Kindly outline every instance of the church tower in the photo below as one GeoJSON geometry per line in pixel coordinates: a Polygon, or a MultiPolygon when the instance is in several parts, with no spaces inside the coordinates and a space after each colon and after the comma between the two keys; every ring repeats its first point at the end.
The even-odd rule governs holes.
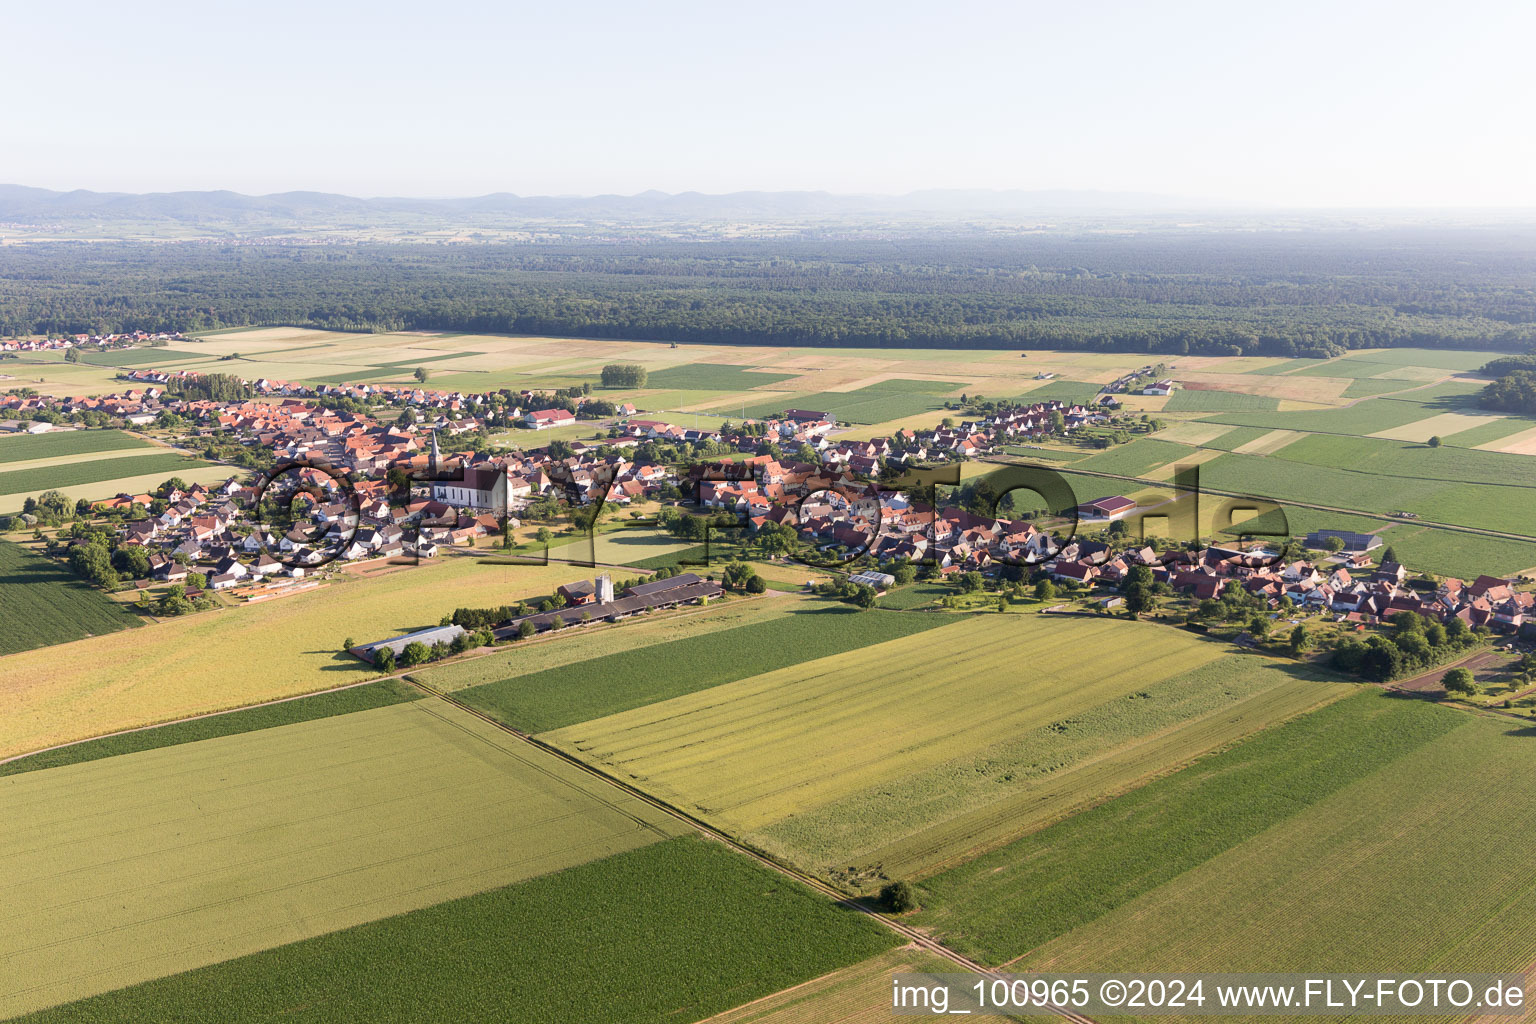
{"type": "Polygon", "coordinates": [[[431,433],[429,464],[429,473],[434,476],[438,475],[441,456],[438,437],[436,429],[433,429],[431,433]]]}

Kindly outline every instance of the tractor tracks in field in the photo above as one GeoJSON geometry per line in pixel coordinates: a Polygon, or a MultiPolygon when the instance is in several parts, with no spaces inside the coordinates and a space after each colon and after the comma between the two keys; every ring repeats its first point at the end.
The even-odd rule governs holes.
{"type": "MultiPolygon", "coordinates": [[[[911,944],[949,961],[967,972],[995,978],[1001,971],[983,965],[944,945],[919,929],[879,912],[815,877],[778,861],[738,841],[714,826],[566,752],[539,740],[457,700],[452,695],[410,678],[410,683],[425,692],[489,724],[522,742],[556,757],[586,774],[605,783],[685,824],[692,831],[719,843],[777,873],[816,891],[840,906],[868,917],[901,936],[911,944]]],[[[1092,1019],[1067,1008],[1052,1005],[1045,1010],[1075,1024],[1097,1024],[1092,1019]]]]}

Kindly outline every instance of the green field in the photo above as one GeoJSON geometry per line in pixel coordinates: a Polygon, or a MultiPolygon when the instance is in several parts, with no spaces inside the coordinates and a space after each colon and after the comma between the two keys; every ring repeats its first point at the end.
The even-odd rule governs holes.
{"type": "Polygon", "coordinates": [[[955,588],[938,583],[920,582],[890,590],[882,594],[879,599],[879,607],[883,609],[912,609],[929,605],[946,596],[956,593],[955,588]]]}
{"type": "MultiPolygon", "coordinates": [[[[1524,972],[1536,956],[1536,921],[1528,911],[1536,897],[1536,882],[1522,866],[1536,818],[1536,753],[1528,730],[1506,720],[1460,716],[1446,726],[1443,709],[1412,703],[1398,725],[1398,736],[1379,732],[1359,738],[1369,759],[1383,762],[1297,808],[1265,830],[1035,950],[1016,970],[1086,970],[1289,971],[1381,971],[1430,974],[1441,971],[1524,972]],[[1417,740],[1405,750],[1399,736],[1407,731],[1417,740]]],[[[1362,702],[1384,704],[1388,698],[1365,697],[1362,702]]]]}
{"type": "Polygon", "coordinates": [[[1374,355],[1362,356],[1352,356],[1318,363],[1295,370],[1291,375],[1342,378],[1367,378],[1400,376],[1404,380],[1413,381],[1413,375],[1405,370],[1406,363],[1375,360],[1374,355]]]}
{"type": "Polygon", "coordinates": [[[1370,351],[1368,358],[1373,361],[1395,365],[1407,365],[1443,369],[1450,371],[1467,371],[1476,370],[1489,361],[1507,354],[1493,351],[1454,349],[1435,349],[1400,347],[1370,351]]]}
{"type": "Polygon", "coordinates": [[[1348,692],[1346,687],[1283,663],[1246,655],[1229,655],[1162,679],[1162,667],[1131,673],[1130,693],[1093,694],[1091,700],[1042,724],[1027,706],[1011,707],[1003,696],[993,700],[994,712],[1020,716],[1020,730],[978,750],[956,742],[958,755],[928,768],[889,778],[833,802],[797,813],[766,828],[754,838],[767,849],[831,874],[848,865],[866,866],[870,873],[900,871],[902,878],[924,873],[973,849],[1010,839],[1070,809],[1082,806],[1215,747],[1348,692]],[[1106,771],[1106,761],[1115,761],[1130,771],[1106,771]]]}
{"type": "Polygon", "coordinates": [[[163,348],[134,348],[130,349],[83,353],[81,357],[81,362],[99,366],[130,367],[149,365],[166,362],[184,362],[200,358],[200,354],[163,348]]]}
{"type": "Polygon", "coordinates": [[[655,842],[676,831],[672,821],[592,777],[439,700],[424,700],[0,778],[0,876],[9,880],[0,932],[0,1018],[76,999],[453,899],[655,842]]]}
{"type": "Polygon", "coordinates": [[[946,618],[879,612],[860,612],[847,605],[818,603],[776,618],[608,655],[579,660],[459,691],[457,699],[528,733],[552,730],[666,700],[814,658],[836,655],[944,625],[946,618]]]}
{"type": "Polygon", "coordinates": [[[689,608],[677,613],[650,614],[605,628],[588,628],[563,635],[552,635],[533,643],[520,642],[497,653],[413,671],[410,678],[447,693],[565,666],[572,662],[622,654],[667,642],[715,633],[787,616],[804,605],[799,601],[758,600],[714,602],[706,609],[689,608]]]}
{"type": "Polygon", "coordinates": [[[0,438],[0,464],[19,462],[99,452],[151,447],[147,442],[119,430],[80,430],[55,432],[38,435],[20,435],[0,438]]]}
{"type": "Polygon", "coordinates": [[[367,1021],[373,1024],[460,1024],[465,1020],[568,1021],[584,1024],[687,1024],[794,986],[877,955],[898,942],[894,934],[717,844],[694,838],[679,838],[488,892],[157,981],[24,1018],[27,1024],[127,1024],[178,1019],[250,1024],[278,1019],[299,1022],[367,1021]]]}
{"type": "Polygon", "coordinates": [[[1076,462],[1088,456],[1089,451],[1066,451],[1034,447],[1026,447],[1019,445],[1007,445],[1002,448],[1005,453],[1023,458],[1059,462],[1076,462]]]}
{"type": "Polygon", "coordinates": [[[1139,476],[1161,466],[1192,456],[1197,448],[1177,443],[1148,438],[1139,438],[1127,444],[1115,446],[1080,463],[1075,463],[1073,468],[1120,475],[1139,476]]]}
{"type": "Polygon", "coordinates": [[[140,626],[144,619],[77,577],[61,564],[9,541],[0,540],[0,627],[0,656],[140,626]]]}
{"type": "Polygon", "coordinates": [[[941,629],[775,670],[545,734],[543,738],[611,770],[692,813],[700,814],[816,871],[854,864],[858,856],[977,806],[1020,792],[1051,761],[1063,768],[1144,727],[1152,731],[1246,697],[1283,679],[1191,673],[1223,655],[1223,646],[1180,631],[1122,620],[1050,617],[1031,614],[957,616],[888,612],[887,617],[951,623],[941,629]],[[1157,696],[1116,704],[1180,676],[1157,696]],[[1045,731],[1062,734],[1036,748],[1045,731]]]}
{"type": "Polygon", "coordinates": [[[1166,412],[1272,411],[1278,409],[1279,401],[1275,398],[1244,393],[1213,390],[1197,390],[1182,389],[1174,391],[1162,410],[1166,412]]]}
{"type": "Polygon", "coordinates": [[[1367,398],[1402,390],[1414,386],[1411,382],[1393,379],[1354,378],[1342,393],[1341,397],[1346,399],[1367,398]]]}
{"type": "Polygon", "coordinates": [[[1016,397],[1012,400],[1022,404],[1031,404],[1053,399],[1084,404],[1091,402],[1102,390],[1099,384],[1073,380],[1055,379],[1016,397]]]}
{"type": "MultiPolygon", "coordinates": [[[[1442,708],[1366,690],[1199,762],[1188,768],[922,882],[925,909],[918,922],[939,932],[948,944],[990,963],[1004,963],[1121,907],[1321,803],[1358,780],[1379,772],[1396,778],[1394,763],[1466,724],[1470,719],[1442,708]]],[[[1240,919],[1223,914],[1205,920],[1208,936],[1220,935],[1240,919]]],[[[1262,887],[1271,879],[1261,874],[1226,879],[1236,886],[1262,887]]],[[[1309,859],[1305,869],[1327,878],[1319,863],[1347,863],[1332,852],[1321,862],[1309,859]]],[[[1401,839],[1378,833],[1375,839],[1398,850],[1401,839]]],[[[1196,969],[1183,959],[1172,959],[1163,968],[1196,969]]],[[[1390,865],[1374,864],[1378,877],[1391,877],[1390,865]]],[[[1137,919],[1138,938],[1153,923],[1137,919]]],[[[1072,969],[1089,969],[1079,960],[1072,969]]]]}
{"type": "Polygon", "coordinates": [[[300,723],[420,699],[427,695],[423,691],[399,680],[389,679],[336,691],[169,724],[78,743],[0,763],[0,777],[98,760],[103,758],[300,723]]]}
{"type": "Polygon", "coordinates": [[[755,371],[736,365],[705,363],[693,363],[652,371],[648,374],[646,388],[727,391],[742,391],[791,379],[795,375],[755,371]]]}
{"type": "Polygon", "coordinates": [[[15,495],[57,488],[75,487],[163,472],[168,479],[180,471],[198,467],[208,467],[209,463],[168,452],[150,454],[92,461],[67,463],[57,466],[0,472],[0,495],[15,495]]]}
{"type": "Polygon", "coordinates": [[[1531,428],[1536,422],[1530,419],[1515,417],[1505,417],[1498,420],[1445,436],[1442,441],[1446,444],[1470,448],[1496,441],[1531,428]]]}
{"type": "Polygon", "coordinates": [[[1232,425],[1363,436],[1404,425],[1436,414],[1420,403],[1403,401],[1392,398],[1379,398],[1360,402],[1354,406],[1316,410],[1265,413],[1249,412],[1220,412],[1203,418],[1202,422],[1224,423],[1232,425]]]}
{"type": "Polygon", "coordinates": [[[1280,459],[1377,475],[1412,479],[1527,486],[1536,488],[1536,458],[1514,454],[1447,447],[1432,448],[1424,444],[1387,439],[1346,437],[1335,435],[1309,435],[1290,443],[1270,458],[1280,459]]]}
{"type": "Polygon", "coordinates": [[[764,418],[791,408],[827,412],[843,423],[880,423],[941,408],[945,401],[936,396],[960,387],[958,383],[926,381],[890,380],[848,392],[826,392],[795,395],[747,406],[738,412],[749,418],[764,418]]]}

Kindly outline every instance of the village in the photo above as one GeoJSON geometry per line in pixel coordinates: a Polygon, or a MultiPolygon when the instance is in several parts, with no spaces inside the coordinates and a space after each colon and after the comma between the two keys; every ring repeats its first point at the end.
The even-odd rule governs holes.
{"type": "MultiPolygon", "coordinates": [[[[91,513],[114,525],[113,546],[144,552],[125,561],[124,584],[140,589],[175,586],[178,600],[203,601],[205,590],[255,602],[307,589],[337,565],[426,559],[479,544],[526,551],[538,533],[546,556],[554,531],[678,530],[678,516],[726,516],[763,557],[789,558],[843,573],[879,594],[895,584],[894,568],[911,565],[935,580],[977,579],[990,591],[1047,580],[1101,612],[1130,611],[1121,592],[1137,570],[1147,570],[1156,593],[1188,602],[1189,616],[1236,588],[1273,617],[1308,614],[1356,631],[1406,612],[1431,620],[1526,636],[1536,632],[1536,597],[1504,579],[1417,578],[1403,565],[1373,557],[1377,537],[1323,529],[1280,549],[1195,544],[1142,535],[1138,502],[1122,495],[1098,496],[1071,509],[1008,516],[914,497],[900,483],[907,471],[981,458],[1007,445],[1036,443],[1111,421],[1116,391],[1172,388],[1148,367],[1113,384],[1092,404],[1053,401],[990,408],[984,415],[867,439],[842,439],[834,415],[794,408],[775,418],[700,428],[642,416],[633,403],[599,403],[594,415],[586,396],[523,391],[476,394],[432,389],[242,381],[238,398],[196,398],[182,394],[198,374],[135,369],[119,374],[131,387],[115,395],[73,398],[7,393],[0,406],[8,422],[62,429],[86,414],[140,429],[169,426],[168,441],[193,447],[210,439],[241,450],[249,468],[216,485],[176,485],[96,502],[91,513]],[[528,430],[528,447],[500,451],[483,442],[492,421],[528,430]],[[576,424],[582,417],[594,428],[592,439],[540,443],[542,430],[576,424]],[[635,509],[629,522],[612,518],[621,509],[635,509]]],[[[657,606],[659,598],[629,589],[619,596],[593,581],[597,608],[574,602],[497,624],[490,640],[506,639],[589,621],[615,621],[657,606]]],[[[722,594],[712,574],[671,590],[666,606],[703,601],[722,594]]],[[[422,636],[447,650],[463,630],[438,626],[422,636]]],[[[392,650],[423,638],[378,640],[392,650]]]]}

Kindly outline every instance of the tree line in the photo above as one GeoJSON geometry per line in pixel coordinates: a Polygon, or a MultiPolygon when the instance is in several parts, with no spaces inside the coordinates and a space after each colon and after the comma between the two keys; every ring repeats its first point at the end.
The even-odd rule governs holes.
{"type": "Polygon", "coordinates": [[[1403,243],[1397,249],[1345,238],[1314,242],[1212,238],[1096,241],[1068,239],[850,241],[445,247],[408,245],[30,244],[0,250],[0,335],[212,329],[257,324],[368,331],[427,330],[769,345],[1100,350],[1179,354],[1322,356],[1368,346],[1470,347],[1524,352],[1536,344],[1536,258],[1489,243],[1470,248],[1403,243]]]}

